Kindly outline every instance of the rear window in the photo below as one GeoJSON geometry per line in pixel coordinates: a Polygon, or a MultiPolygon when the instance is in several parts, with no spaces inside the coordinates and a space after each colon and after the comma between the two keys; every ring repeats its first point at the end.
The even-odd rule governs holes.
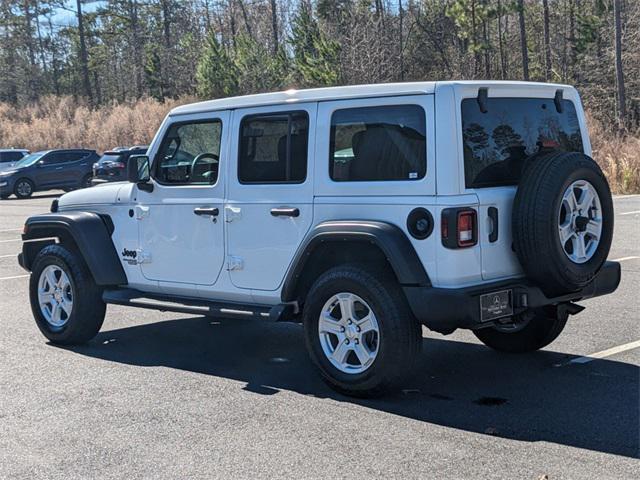
{"type": "Polygon", "coordinates": [[[526,160],[536,153],[554,150],[583,152],[583,148],[579,124],[574,104],[569,100],[562,100],[562,113],[558,113],[553,99],[527,98],[487,98],[487,113],[482,113],[475,98],[462,100],[462,119],[466,188],[477,188],[510,185],[518,185],[526,160]]]}
{"type": "Polygon", "coordinates": [[[115,152],[108,152],[104,154],[103,154],[99,161],[102,163],[109,162],[113,162],[122,161],[124,156],[124,154],[115,152]]]}

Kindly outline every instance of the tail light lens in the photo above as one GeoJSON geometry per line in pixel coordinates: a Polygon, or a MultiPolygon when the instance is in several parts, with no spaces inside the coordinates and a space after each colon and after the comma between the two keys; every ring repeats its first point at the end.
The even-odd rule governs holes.
{"type": "Polygon", "coordinates": [[[476,245],[478,237],[477,216],[477,211],[467,206],[462,208],[450,208],[442,210],[441,225],[442,244],[446,247],[453,249],[470,247],[476,245]]]}
{"type": "Polygon", "coordinates": [[[462,248],[472,246],[477,243],[477,218],[475,210],[470,209],[464,211],[458,212],[457,225],[457,245],[462,248]]]}
{"type": "Polygon", "coordinates": [[[121,162],[115,162],[111,165],[116,168],[122,169],[126,168],[126,167],[125,163],[121,162]]]}

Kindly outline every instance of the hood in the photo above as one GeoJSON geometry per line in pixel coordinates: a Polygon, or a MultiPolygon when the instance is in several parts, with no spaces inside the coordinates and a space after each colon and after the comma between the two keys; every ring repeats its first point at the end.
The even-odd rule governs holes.
{"type": "Polygon", "coordinates": [[[70,192],[63,195],[59,198],[58,204],[60,209],[67,208],[81,207],[87,205],[110,204],[123,203],[128,201],[132,190],[135,184],[127,182],[113,182],[99,185],[70,192]]]}

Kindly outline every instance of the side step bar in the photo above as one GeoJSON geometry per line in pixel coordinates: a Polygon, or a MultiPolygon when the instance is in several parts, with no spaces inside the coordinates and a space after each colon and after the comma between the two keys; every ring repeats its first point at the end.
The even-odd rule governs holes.
{"type": "Polygon", "coordinates": [[[220,317],[231,317],[258,318],[269,321],[285,321],[290,319],[294,311],[294,305],[286,304],[279,304],[275,306],[244,304],[229,302],[218,302],[197,298],[165,295],[143,292],[133,289],[120,288],[103,291],[103,302],[111,304],[173,312],[220,317]]]}

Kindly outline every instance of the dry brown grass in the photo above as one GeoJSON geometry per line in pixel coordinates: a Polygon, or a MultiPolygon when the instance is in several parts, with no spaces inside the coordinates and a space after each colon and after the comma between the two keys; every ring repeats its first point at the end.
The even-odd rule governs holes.
{"type": "Polygon", "coordinates": [[[634,134],[616,135],[608,132],[601,123],[593,118],[589,118],[589,128],[594,158],[600,165],[608,179],[613,192],[619,194],[640,193],[640,131],[634,134]]]}
{"type": "MultiPolygon", "coordinates": [[[[0,103],[0,147],[21,147],[35,151],[44,149],[82,147],[95,149],[100,152],[121,145],[148,144],[167,112],[177,105],[192,102],[194,98],[183,98],[162,103],[153,99],[143,99],[134,103],[116,104],[93,109],[69,97],[48,97],[35,105],[19,109],[0,103]]],[[[640,132],[623,136],[613,134],[598,121],[590,115],[589,122],[594,158],[598,161],[606,174],[614,193],[640,193],[640,132]]]]}
{"type": "Polygon", "coordinates": [[[187,103],[194,99],[182,99],[162,103],[153,99],[143,99],[134,103],[116,104],[93,109],[84,104],[79,104],[71,97],[49,97],[29,107],[17,109],[0,103],[0,142],[3,147],[20,147],[35,151],[45,149],[82,147],[95,149],[99,152],[122,145],[149,144],[162,120],[170,109],[180,104],[187,103]]]}

